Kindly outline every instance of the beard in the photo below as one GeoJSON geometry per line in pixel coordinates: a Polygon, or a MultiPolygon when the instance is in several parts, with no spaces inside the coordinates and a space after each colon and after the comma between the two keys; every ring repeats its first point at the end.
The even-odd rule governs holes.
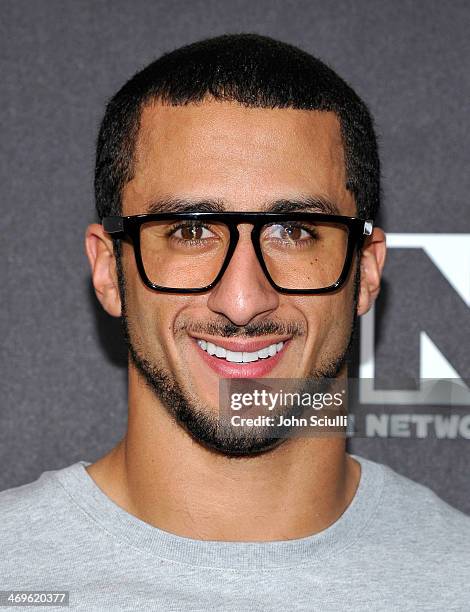
{"type": "MultiPolygon", "coordinates": [[[[125,281],[119,250],[116,259],[120,295],[122,308],[121,321],[125,341],[133,364],[151,390],[173,420],[180,426],[197,442],[212,452],[232,457],[250,457],[273,450],[287,440],[288,436],[274,437],[270,426],[249,427],[232,426],[226,419],[222,419],[180,384],[173,372],[162,364],[152,363],[146,356],[132,337],[130,321],[127,310],[125,281]]],[[[283,322],[272,320],[265,320],[241,327],[228,322],[189,323],[179,326],[179,332],[191,330],[226,337],[257,337],[272,334],[299,336],[304,333],[303,326],[296,322],[283,322]]],[[[337,355],[331,357],[320,367],[309,372],[306,378],[324,381],[336,378],[345,365],[350,359],[357,327],[357,315],[356,310],[360,279],[360,268],[357,264],[354,282],[354,307],[348,343],[337,355]]],[[[299,415],[299,407],[295,405],[281,408],[275,416],[288,418],[299,415]]]]}

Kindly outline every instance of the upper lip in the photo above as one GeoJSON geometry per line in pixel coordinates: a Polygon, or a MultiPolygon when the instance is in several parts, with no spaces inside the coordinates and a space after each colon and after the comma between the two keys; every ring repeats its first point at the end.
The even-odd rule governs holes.
{"type": "Polygon", "coordinates": [[[270,338],[264,337],[245,339],[216,338],[216,337],[197,335],[191,336],[196,340],[204,340],[212,343],[227,350],[237,352],[255,352],[260,350],[273,344],[276,344],[280,342],[285,342],[291,338],[289,337],[284,337],[270,338]]]}

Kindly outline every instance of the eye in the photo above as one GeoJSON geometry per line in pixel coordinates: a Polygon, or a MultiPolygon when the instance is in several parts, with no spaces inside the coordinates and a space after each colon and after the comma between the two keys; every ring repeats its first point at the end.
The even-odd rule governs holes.
{"type": "Polygon", "coordinates": [[[267,228],[267,237],[286,241],[299,241],[309,239],[314,235],[312,228],[307,229],[297,224],[275,224],[277,225],[272,225],[267,228]]]}
{"type": "Polygon", "coordinates": [[[176,228],[171,232],[171,236],[178,239],[186,241],[202,240],[214,237],[216,235],[206,227],[199,224],[190,223],[186,223],[176,228]]]}

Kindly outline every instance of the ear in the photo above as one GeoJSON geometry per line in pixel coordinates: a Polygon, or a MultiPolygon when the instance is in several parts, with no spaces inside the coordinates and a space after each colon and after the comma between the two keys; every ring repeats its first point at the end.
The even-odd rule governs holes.
{"type": "Polygon", "coordinates": [[[85,246],[87,255],[90,263],[93,283],[96,295],[101,304],[106,312],[112,316],[118,317],[121,316],[121,303],[118,284],[116,266],[116,261],[114,256],[112,239],[104,231],[101,225],[96,223],[88,226],[85,239],[85,246]]]}
{"type": "Polygon", "coordinates": [[[379,228],[374,228],[372,235],[367,238],[362,250],[360,263],[361,269],[361,273],[360,288],[357,307],[357,312],[359,316],[364,314],[369,310],[379,294],[381,277],[386,255],[386,240],[385,233],[379,228]]]}

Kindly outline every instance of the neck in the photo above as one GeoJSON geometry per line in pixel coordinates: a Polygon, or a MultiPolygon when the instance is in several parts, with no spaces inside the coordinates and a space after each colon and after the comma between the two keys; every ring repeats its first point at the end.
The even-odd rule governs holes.
{"type": "Polygon", "coordinates": [[[129,383],[129,421],[126,436],[112,451],[87,469],[98,486],[116,503],[129,513],[150,524],[169,532],[194,539],[234,541],[269,541],[301,538],[323,530],[338,519],[351,502],[359,482],[360,467],[345,451],[345,439],[341,437],[292,438],[272,451],[253,457],[230,458],[206,449],[194,441],[179,425],[175,424],[136,372],[131,368],[129,383]]]}

